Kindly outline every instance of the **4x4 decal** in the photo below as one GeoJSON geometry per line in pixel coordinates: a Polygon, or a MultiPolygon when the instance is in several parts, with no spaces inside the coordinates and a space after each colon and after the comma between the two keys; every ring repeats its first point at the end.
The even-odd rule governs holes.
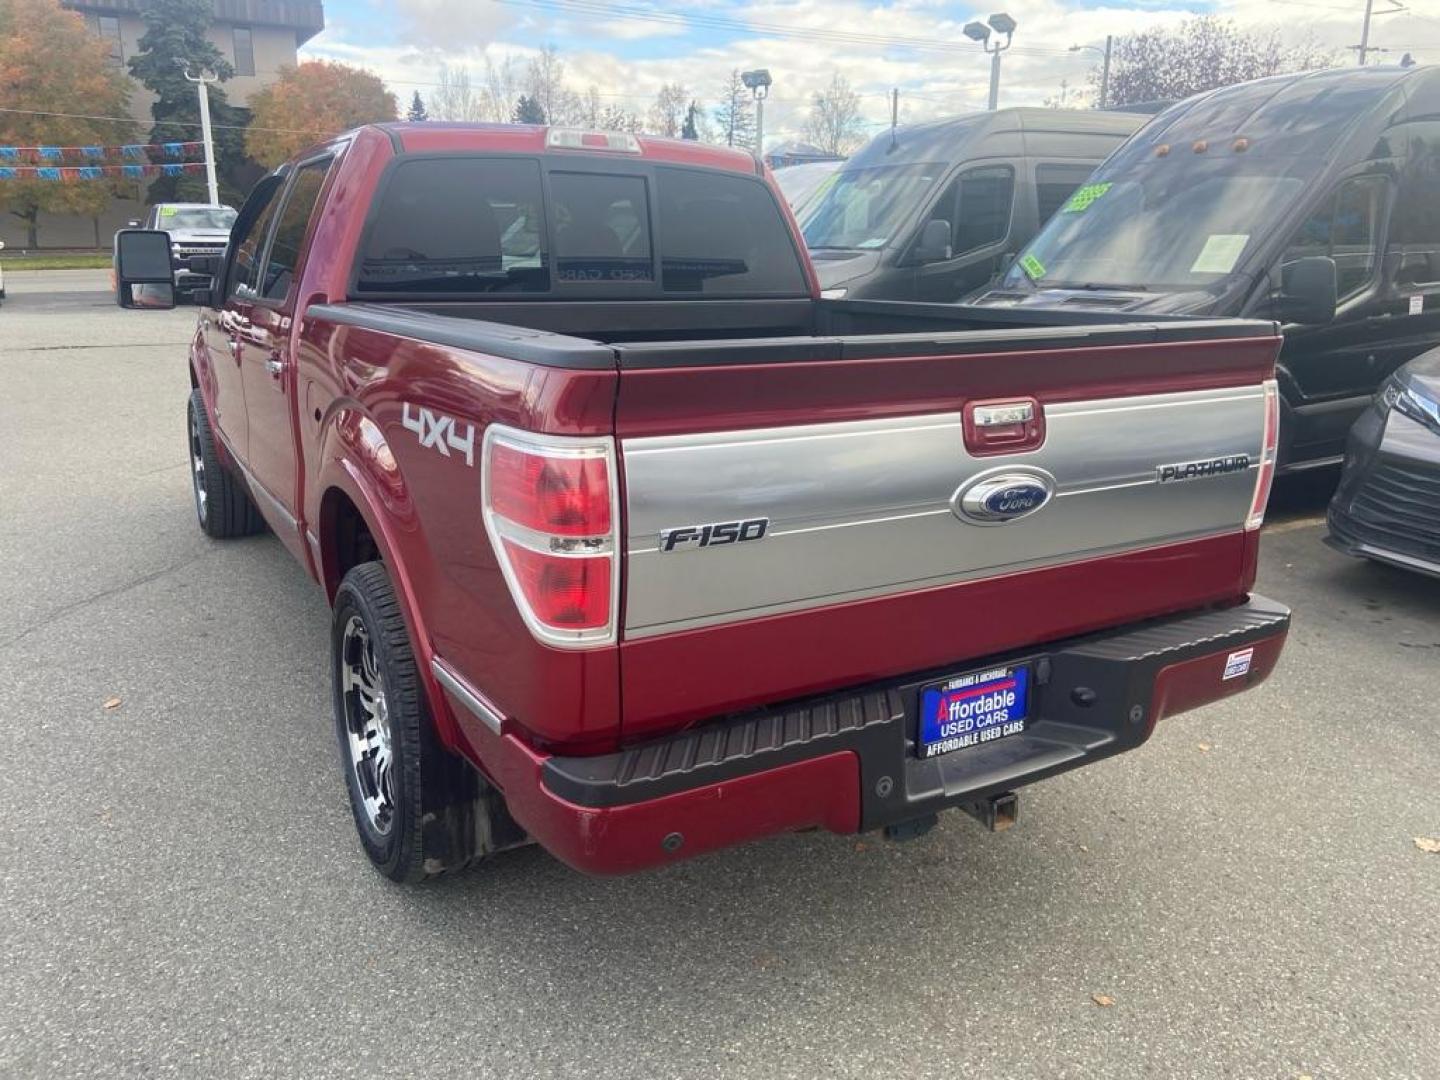
{"type": "Polygon", "coordinates": [[[402,412],[402,427],[417,433],[421,447],[436,449],[442,456],[449,457],[452,449],[463,452],[467,466],[474,466],[475,429],[472,423],[458,421],[452,417],[434,412],[425,407],[413,406],[405,401],[402,412]],[[463,428],[463,437],[459,434],[463,428]]]}

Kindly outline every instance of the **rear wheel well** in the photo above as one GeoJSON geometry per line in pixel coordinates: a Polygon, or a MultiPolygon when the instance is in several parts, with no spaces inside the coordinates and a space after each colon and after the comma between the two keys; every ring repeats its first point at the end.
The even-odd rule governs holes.
{"type": "Polygon", "coordinates": [[[365,519],[353,501],[341,490],[332,487],[323,497],[321,513],[321,543],[326,592],[332,598],[348,571],[354,567],[365,562],[382,560],[381,552],[365,519]]]}

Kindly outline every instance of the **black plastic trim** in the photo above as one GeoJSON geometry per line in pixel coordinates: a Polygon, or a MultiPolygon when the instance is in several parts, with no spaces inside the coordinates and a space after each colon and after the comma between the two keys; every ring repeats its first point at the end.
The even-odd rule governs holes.
{"type": "Polygon", "coordinates": [[[988,797],[1141,745],[1153,726],[1148,717],[1156,677],[1163,666],[1270,638],[1287,631],[1291,616],[1287,607],[1257,595],[1239,605],[1146,622],[1114,632],[1085,636],[1024,653],[962,661],[953,666],[716,721],[614,753],[587,757],[550,757],[543,765],[543,783],[553,794],[584,807],[613,807],[633,804],[840,751],[857,753],[862,779],[862,829],[871,829],[988,797]],[[1026,732],[994,744],[925,760],[914,755],[919,690],[924,685],[959,673],[999,664],[1029,663],[1036,674],[1035,700],[1026,732]]]}
{"type": "Polygon", "coordinates": [[[506,324],[451,317],[393,306],[358,303],[341,304],[315,304],[306,309],[306,317],[422,341],[549,367],[585,370],[615,369],[615,351],[607,346],[588,340],[506,324]]]}

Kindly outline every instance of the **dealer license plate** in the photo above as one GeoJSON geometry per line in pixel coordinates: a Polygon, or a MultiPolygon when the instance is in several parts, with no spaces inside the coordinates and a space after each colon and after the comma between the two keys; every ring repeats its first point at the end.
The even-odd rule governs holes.
{"type": "Polygon", "coordinates": [[[1027,665],[996,667],[963,675],[922,688],[920,695],[920,722],[917,754],[923,759],[985,744],[1022,733],[1025,729],[1030,707],[1031,672],[1027,665]]]}

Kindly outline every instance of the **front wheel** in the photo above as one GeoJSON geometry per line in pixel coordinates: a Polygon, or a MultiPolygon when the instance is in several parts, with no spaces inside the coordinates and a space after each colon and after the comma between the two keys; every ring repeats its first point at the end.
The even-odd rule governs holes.
{"type": "Polygon", "coordinates": [[[194,502],[198,522],[203,531],[212,538],[225,539],[255,534],[264,528],[264,521],[239,479],[221,464],[200,390],[192,389],[187,410],[187,442],[194,502]]]}
{"type": "Polygon", "coordinates": [[[363,849],[379,871],[395,881],[412,882],[460,867],[501,846],[506,836],[503,803],[471,766],[442,747],[435,736],[404,619],[384,564],[370,561],[349,570],[336,593],[332,621],[332,686],[337,740],[352,812],[363,849]]]}

